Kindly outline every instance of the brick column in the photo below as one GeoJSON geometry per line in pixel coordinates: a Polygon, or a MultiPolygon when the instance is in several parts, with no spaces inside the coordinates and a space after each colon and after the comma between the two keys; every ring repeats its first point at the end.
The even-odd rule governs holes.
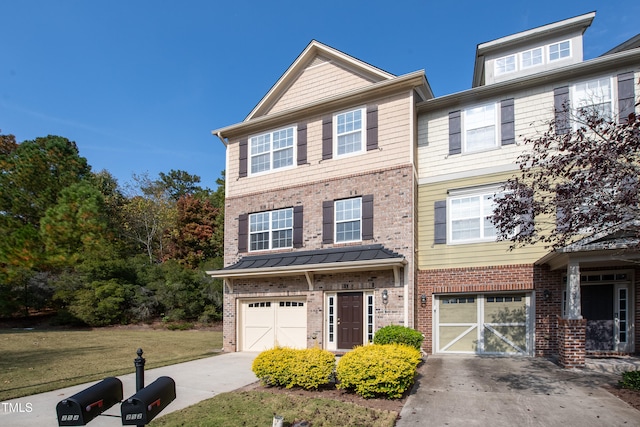
{"type": "Polygon", "coordinates": [[[558,341],[559,357],[558,364],[564,368],[585,368],[586,344],[586,319],[566,319],[558,317],[558,341]]]}

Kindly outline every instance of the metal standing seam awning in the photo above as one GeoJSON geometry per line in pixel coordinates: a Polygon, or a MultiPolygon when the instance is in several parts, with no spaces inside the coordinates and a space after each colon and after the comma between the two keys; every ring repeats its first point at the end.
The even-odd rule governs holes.
{"type": "Polygon", "coordinates": [[[224,279],[231,292],[233,288],[233,281],[237,279],[245,279],[254,277],[293,276],[303,275],[306,279],[311,292],[313,289],[313,278],[315,274],[329,274],[341,272],[350,272],[384,270],[393,269],[395,284],[400,285],[401,268],[408,264],[404,256],[390,250],[379,244],[374,245],[350,246],[334,248],[260,255],[250,255],[242,258],[234,264],[219,270],[206,271],[211,277],[224,279]]]}

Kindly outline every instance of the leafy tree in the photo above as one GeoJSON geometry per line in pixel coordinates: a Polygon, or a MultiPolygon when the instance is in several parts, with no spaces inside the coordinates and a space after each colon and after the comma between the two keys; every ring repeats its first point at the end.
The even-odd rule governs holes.
{"type": "Polygon", "coordinates": [[[165,254],[165,236],[167,229],[171,227],[175,220],[175,204],[168,197],[164,189],[157,181],[152,181],[146,174],[141,176],[134,175],[134,183],[128,186],[128,201],[122,206],[121,211],[124,236],[132,242],[138,245],[147,255],[150,263],[161,261],[165,254]]]}
{"type": "Polygon", "coordinates": [[[168,255],[172,258],[192,268],[197,267],[200,262],[207,258],[216,256],[217,252],[213,236],[216,229],[219,210],[213,206],[209,200],[202,200],[190,195],[186,195],[177,200],[177,215],[175,227],[170,235],[171,249],[168,255]]]}
{"type": "Polygon", "coordinates": [[[110,238],[108,214],[102,193],[88,182],[82,182],[70,186],[62,190],[56,205],[48,209],[41,223],[40,231],[45,245],[47,255],[53,266],[70,267],[87,258],[106,255],[110,244],[110,238]]]}
{"type": "Polygon", "coordinates": [[[199,176],[190,174],[185,171],[172,169],[168,174],[161,172],[159,174],[159,179],[157,182],[158,185],[164,188],[168,195],[172,200],[176,201],[185,196],[201,193],[207,191],[198,185],[202,181],[199,176]]]}
{"type": "Polygon", "coordinates": [[[85,158],[80,156],[76,144],[63,137],[51,136],[42,137],[16,144],[4,137],[0,159],[1,172],[0,177],[0,210],[3,214],[19,220],[23,223],[38,227],[40,219],[49,207],[55,205],[61,190],[70,185],[79,182],[89,175],[90,167],[85,158]]]}
{"type": "Polygon", "coordinates": [[[523,245],[540,243],[554,249],[564,246],[585,234],[613,230],[639,218],[640,170],[640,117],[633,114],[619,122],[588,109],[581,109],[573,119],[578,124],[575,130],[563,131],[562,123],[550,122],[548,130],[541,135],[524,141],[531,148],[519,157],[520,172],[506,182],[503,194],[495,200],[494,222],[503,238],[511,240],[514,247],[523,245]]]}

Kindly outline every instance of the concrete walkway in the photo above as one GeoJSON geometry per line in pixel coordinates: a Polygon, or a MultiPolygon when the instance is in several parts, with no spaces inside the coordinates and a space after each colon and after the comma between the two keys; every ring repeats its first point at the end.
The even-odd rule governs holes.
{"type": "MultiPolygon", "coordinates": [[[[443,356],[431,355],[419,370],[419,378],[401,413],[401,419],[396,423],[396,427],[420,426],[510,426],[578,426],[582,427],[601,426],[640,426],[640,412],[631,407],[603,389],[600,385],[610,382],[613,374],[598,372],[592,369],[574,370],[562,369],[545,359],[537,358],[463,356],[449,355],[443,356]]],[[[615,375],[614,383],[621,377],[615,375]]]]}
{"type": "MultiPolygon", "coordinates": [[[[176,399],[165,408],[160,416],[189,406],[219,394],[240,388],[257,380],[251,369],[251,364],[258,353],[226,353],[216,356],[145,371],[145,384],[149,384],[161,376],[168,376],[174,379],[176,386],[176,399]]],[[[15,427],[57,427],[56,404],[62,400],[98,382],[98,381],[58,390],[6,401],[0,404],[0,426],[15,427]]],[[[114,427],[122,425],[120,417],[120,405],[116,404],[102,415],[91,421],[88,425],[95,427],[114,427]]],[[[135,394],[135,373],[117,377],[123,382],[123,395],[125,399],[135,394]]]]}

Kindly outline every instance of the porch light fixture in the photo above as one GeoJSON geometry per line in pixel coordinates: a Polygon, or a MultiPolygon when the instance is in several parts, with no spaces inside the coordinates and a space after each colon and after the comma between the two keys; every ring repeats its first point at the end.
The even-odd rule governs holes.
{"type": "Polygon", "coordinates": [[[427,296],[425,294],[421,294],[420,297],[420,302],[422,306],[425,306],[427,302],[427,296]]]}
{"type": "Polygon", "coordinates": [[[387,290],[383,290],[382,293],[382,301],[385,306],[388,302],[388,292],[387,290]]]}
{"type": "Polygon", "coordinates": [[[551,298],[551,291],[547,289],[545,289],[543,293],[544,300],[547,301],[551,298]]]}

